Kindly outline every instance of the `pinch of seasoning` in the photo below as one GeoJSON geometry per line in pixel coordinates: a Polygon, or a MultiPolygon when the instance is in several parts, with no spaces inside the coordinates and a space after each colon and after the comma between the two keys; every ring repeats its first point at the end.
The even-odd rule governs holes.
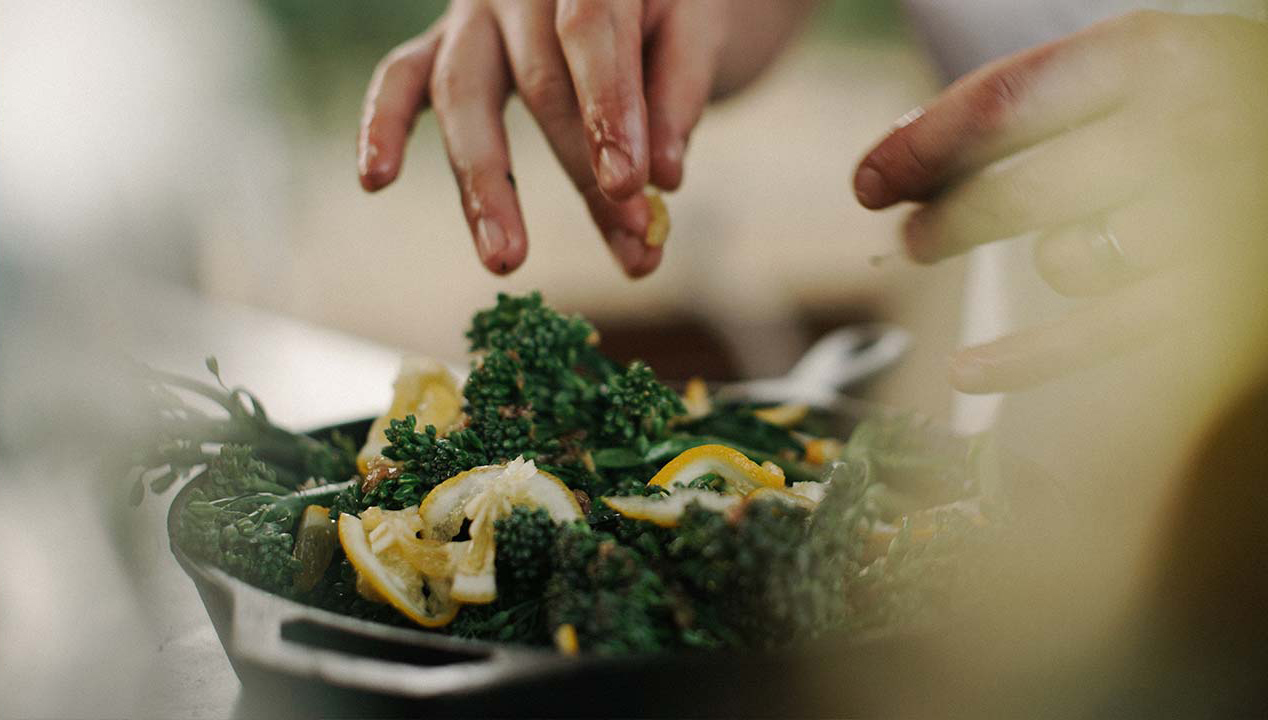
{"type": "Polygon", "coordinates": [[[561,625],[555,630],[554,637],[554,643],[557,650],[562,654],[569,656],[576,656],[579,651],[579,646],[575,627],[571,624],[566,623],[561,625]]]}
{"type": "Polygon", "coordinates": [[[659,193],[653,190],[645,193],[649,205],[650,217],[644,242],[647,247],[660,247],[664,245],[670,230],[670,222],[667,209],[659,193]]]}

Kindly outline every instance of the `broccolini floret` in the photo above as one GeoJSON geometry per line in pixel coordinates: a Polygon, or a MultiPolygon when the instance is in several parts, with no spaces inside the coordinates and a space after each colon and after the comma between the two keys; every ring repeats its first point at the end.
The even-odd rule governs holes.
{"type": "Polygon", "coordinates": [[[544,509],[515,506],[511,513],[495,522],[496,566],[498,594],[496,601],[490,605],[468,606],[463,609],[450,628],[451,633],[463,637],[524,643],[544,643],[548,640],[544,601],[546,583],[554,572],[553,547],[559,528],[544,509]]]}
{"type": "Polygon", "coordinates": [[[634,361],[624,372],[614,373],[608,377],[600,439],[604,446],[622,446],[645,450],[652,442],[665,436],[671,420],[685,414],[686,410],[679,395],[660,382],[645,363],[634,361]]]}
{"type": "Polygon", "coordinates": [[[462,472],[491,462],[482,439],[470,429],[457,429],[441,438],[434,426],[429,425],[419,432],[415,417],[411,415],[402,420],[392,420],[385,433],[389,443],[384,452],[385,456],[399,463],[404,472],[387,478],[370,488],[364,490],[359,502],[363,508],[376,505],[390,509],[397,509],[418,504],[429,491],[441,482],[462,472]]]}
{"type": "Polygon", "coordinates": [[[497,586],[500,590],[498,602],[517,603],[526,599],[540,598],[544,592],[546,583],[555,568],[552,553],[558,527],[545,509],[515,506],[510,514],[496,521],[495,528],[497,586]]]}
{"type": "Polygon", "coordinates": [[[661,576],[650,566],[646,558],[633,548],[622,544],[611,534],[592,531],[584,525],[570,525],[561,528],[554,546],[555,572],[547,585],[546,604],[550,628],[556,628],[564,624],[573,625],[582,650],[605,654],[620,654],[657,651],[674,645],[678,630],[673,619],[673,599],[661,576]]]}

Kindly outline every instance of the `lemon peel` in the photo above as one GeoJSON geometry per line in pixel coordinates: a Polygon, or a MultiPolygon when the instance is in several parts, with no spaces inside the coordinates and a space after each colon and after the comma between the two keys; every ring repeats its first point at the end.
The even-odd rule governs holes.
{"type": "Polygon", "coordinates": [[[690,504],[697,503],[706,510],[726,514],[741,506],[744,500],[742,496],[731,494],[725,494],[699,489],[685,488],[668,495],[648,496],[626,496],[604,497],[604,502],[612,509],[626,518],[650,522],[662,527],[676,527],[690,504]]]}
{"type": "Polygon", "coordinates": [[[697,478],[713,473],[722,477],[726,483],[726,493],[744,495],[759,487],[784,488],[784,478],[757,464],[737,450],[720,444],[707,444],[688,449],[671,460],[649,481],[648,485],[663,487],[675,493],[675,487],[684,486],[697,478]]]}
{"type": "Polygon", "coordinates": [[[431,543],[403,534],[411,524],[406,516],[415,514],[412,509],[404,511],[383,511],[372,507],[365,514],[371,515],[367,522],[351,514],[341,514],[338,523],[338,536],[345,553],[358,575],[357,588],[371,599],[387,602],[407,617],[422,626],[432,628],[442,627],[452,621],[461,606],[450,595],[451,580],[446,575],[455,555],[463,550],[462,543],[431,543]],[[438,572],[426,573],[421,567],[438,572]]]}
{"type": "Polygon", "coordinates": [[[419,430],[433,424],[442,435],[460,419],[463,400],[456,377],[444,364],[432,358],[419,356],[404,356],[393,386],[393,397],[387,412],[373,421],[366,442],[357,455],[357,468],[363,476],[368,474],[371,459],[379,457],[388,443],[385,432],[389,428],[391,420],[400,420],[414,414],[419,430]]]}
{"type": "Polygon", "coordinates": [[[470,520],[468,546],[457,562],[453,577],[452,596],[461,602],[475,604],[492,602],[496,598],[495,559],[495,525],[497,520],[510,514],[514,506],[541,507],[557,522],[580,520],[584,515],[574,493],[555,476],[537,469],[533,461],[520,457],[504,465],[483,466],[458,474],[433,488],[417,510],[418,522],[423,537],[440,542],[451,541],[460,531],[465,521],[470,520]]]}

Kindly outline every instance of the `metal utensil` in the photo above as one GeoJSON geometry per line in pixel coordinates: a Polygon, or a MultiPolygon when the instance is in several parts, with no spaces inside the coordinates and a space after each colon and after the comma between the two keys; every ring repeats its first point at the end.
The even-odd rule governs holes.
{"type": "Polygon", "coordinates": [[[899,360],[911,344],[911,335],[906,330],[891,324],[868,324],[840,328],[829,333],[816,342],[784,376],[729,384],[717,389],[715,398],[724,402],[743,400],[764,402],[802,403],[825,409],[832,408],[844,389],[889,367],[899,360]]]}

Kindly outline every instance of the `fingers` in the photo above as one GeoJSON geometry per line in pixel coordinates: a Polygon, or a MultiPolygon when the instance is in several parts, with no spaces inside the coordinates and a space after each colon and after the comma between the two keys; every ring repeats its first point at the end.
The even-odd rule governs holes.
{"type": "Polygon", "coordinates": [[[719,9],[717,0],[695,0],[673,6],[659,26],[647,58],[647,106],[650,149],[650,178],[653,184],[668,190],[676,189],[682,182],[683,158],[688,137],[698,121],[711,94],[717,61],[723,42],[724,30],[716,19],[725,16],[719,9]]]}
{"type": "Polygon", "coordinates": [[[571,76],[585,130],[594,174],[603,193],[613,200],[626,199],[640,192],[648,180],[649,168],[646,109],[643,91],[640,6],[636,0],[561,0],[556,11],[556,30],[571,76]]]}
{"type": "Polygon", "coordinates": [[[1135,71],[1128,44],[1117,42],[1116,26],[1112,24],[1093,28],[1061,40],[987,65],[959,80],[920,113],[910,113],[900,125],[861,161],[854,178],[855,195],[863,206],[877,210],[905,200],[926,200],[957,176],[1103,114],[1123,100],[1135,71]]]}
{"type": "Polygon", "coordinates": [[[1087,220],[1048,230],[1037,239],[1034,250],[1036,268],[1041,277],[1057,292],[1074,298],[1104,294],[1138,278],[1177,264],[1219,258],[1220,241],[1194,242],[1196,238],[1209,238],[1217,223],[1206,212],[1194,212],[1192,201],[1204,191],[1175,188],[1136,200],[1125,206],[1087,220]]]}
{"type": "Polygon", "coordinates": [[[991,343],[962,350],[953,355],[950,365],[951,382],[956,389],[968,393],[989,393],[1019,390],[1074,371],[1097,365],[1117,356],[1143,347],[1175,323],[1174,319],[1189,302],[1185,286],[1177,274],[1152,278],[1126,287],[1118,292],[1049,324],[1027,329],[991,343]]]}
{"type": "Polygon", "coordinates": [[[1109,217],[1063,227],[1045,234],[1037,240],[1034,250],[1036,270],[1048,285],[1061,294],[1073,297],[1100,295],[1120,287],[1129,275],[1130,265],[1117,234],[1111,227],[1109,217]]]}
{"type": "Polygon", "coordinates": [[[641,193],[623,201],[613,202],[605,196],[595,184],[581,191],[589,211],[597,226],[604,230],[604,238],[618,263],[630,278],[641,278],[657,268],[662,256],[662,247],[648,247],[646,241],[651,215],[647,198],[641,193]]]}
{"type": "Polygon", "coordinates": [[[979,244],[1009,238],[1028,232],[1075,221],[1120,204],[1135,196],[1162,165],[1166,155],[1153,145],[1157,142],[1136,132],[1137,119],[1127,115],[1116,116],[1069,132],[987,168],[966,179],[914,213],[905,224],[904,239],[909,255],[918,262],[929,263],[964,252],[979,244]]]}
{"type": "Polygon", "coordinates": [[[429,82],[443,30],[442,20],[423,34],[394,49],[376,67],[366,94],[358,137],[358,169],[360,182],[366,191],[375,191],[391,183],[399,174],[407,138],[415,118],[427,106],[429,82]]]}
{"type": "Polygon", "coordinates": [[[630,277],[641,277],[655,268],[660,261],[660,252],[646,247],[644,242],[648,221],[647,201],[640,193],[621,201],[612,201],[599,189],[591,163],[590,154],[570,75],[562,52],[555,37],[554,21],[548,4],[514,0],[503,6],[499,16],[511,68],[519,94],[537,121],[564,170],[585,200],[591,215],[622,269],[630,277]]]}
{"type": "Polygon", "coordinates": [[[494,273],[508,273],[522,264],[527,252],[527,240],[512,177],[502,110],[509,88],[509,80],[503,59],[503,50],[495,21],[488,11],[477,11],[469,16],[450,18],[452,25],[438,57],[431,83],[431,93],[451,166],[460,190],[463,209],[482,263],[494,273]]]}

